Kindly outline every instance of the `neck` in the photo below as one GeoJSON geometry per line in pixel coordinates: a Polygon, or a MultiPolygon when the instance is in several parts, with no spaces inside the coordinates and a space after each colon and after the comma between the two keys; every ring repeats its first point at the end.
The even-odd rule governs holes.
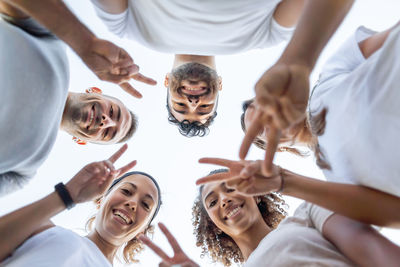
{"type": "Polygon", "coordinates": [[[250,255],[257,247],[262,239],[273,230],[266,224],[264,220],[260,216],[260,220],[257,221],[254,225],[244,232],[240,233],[240,235],[236,236],[231,236],[235,242],[238,246],[243,256],[245,261],[247,260],[250,255]]]}
{"type": "Polygon", "coordinates": [[[174,59],[173,68],[175,68],[181,65],[188,63],[194,62],[202,64],[207,66],[215,70],[216,69],[215,60],[215,56],[206,56],[194,55],[190,55],[176,54],[174,59]]]}
{"type": "Polygon", "coordinates": [[[96,244],[96,245],[112,265],[116,253],[119,247],[108,242],[103,238],[100,236],[96,230],[92,230],[86,237],[96,244]]]}
{"type": "Polygon", "coordinates": [[[70,92],[68,94],[64,108],[61,122],[60,127],[61,130],[64,130],[67,125],[68,122],[67,117],[69,116],[68,114],[68,110],[70,110],[71,103],[72,103],[71,99],[77,96],[75,95],[77,94],[70,92]]]}

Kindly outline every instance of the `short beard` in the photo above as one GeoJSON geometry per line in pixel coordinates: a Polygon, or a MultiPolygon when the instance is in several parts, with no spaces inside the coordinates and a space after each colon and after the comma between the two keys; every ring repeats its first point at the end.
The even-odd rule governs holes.
{"type": "Polygon", "coordinates": [[[174,69],[173,70],[170,75],[170,86],[169,86],[171,90],[180,93],[178,89],[180,88],[182,80],[195,81],[202,81],[206,83],[209,89],[207,93],[212,92],[210,93],[215,93],[218,88],[218,80],[219,78],[217,72],[211,68],[199,63],[191,62],[192,63],[187,63],[180,66],[174,69]]]}

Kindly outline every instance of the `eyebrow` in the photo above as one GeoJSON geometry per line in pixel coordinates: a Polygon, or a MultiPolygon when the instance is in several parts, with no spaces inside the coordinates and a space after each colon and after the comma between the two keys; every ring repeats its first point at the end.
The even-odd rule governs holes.
{"type": "MultiPolygon", "coordinates": [[[[137,186],[134,184],[130,182],[126,182],[123,184],[128,184],[132,186],[132,188],[136,191],[137,190],[137,186]]],[[[145,194],[145,198],[146,197],[150,198],[153,202],[155,202],[153,198],[150,194],[145,194]]]]}
{"type": "Polygon", "coordinates": [[[208,199],[213,193],[214,195],[214,191],[211,191],[211,193],[210,191],[204,199],[204,203],[205,202],[207,201],[207,197],[208,199]]]}
{"type": "Polygon", "coordinates": [[[119,122],[120,121],[121,113],[121,109],[118,105],[118,110],[117,121],[119,122]]]}

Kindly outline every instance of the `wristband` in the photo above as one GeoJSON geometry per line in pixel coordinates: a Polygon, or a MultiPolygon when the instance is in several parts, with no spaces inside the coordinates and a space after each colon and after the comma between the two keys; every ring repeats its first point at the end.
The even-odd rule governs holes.
{"type": "Polygon", "coordinates": [[[74,208],[75,204],[70,194],[65,186],[62,182],[61,182],[56,185],[55,184],[55,189],[58,194],[68,210],[69,209],[74,208]]]}

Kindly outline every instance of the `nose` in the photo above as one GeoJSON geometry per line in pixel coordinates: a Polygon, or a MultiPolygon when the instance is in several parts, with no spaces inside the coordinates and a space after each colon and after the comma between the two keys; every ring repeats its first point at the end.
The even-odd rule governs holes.
{"type": "Polygon", "coordinates": [[[221,207],[222,207],[224,208],[227,204],[232,202],[232,200],[226,196],[221,196],[221,200],[220,204],[221,202],[221,207]]]}
{"type": "Polygon", "coordinates": [[[116,124],[110,117],[105,114],[103,114],[101,118],[101,120],[100,127],[104,128],[111,127],[115,126],[116,124]]]}
{"type": "Polygon", "coordinates": [[[134,212],[136,211],[137,207],[137,202],[132,200],[131,200],[126,203],[125,204],[126,207],[134,212]]]}
{"type": "Polygon", "coordinates": [[[191,106],[197,106],[199,102],[199,97],[189,96],[188,95],[188,100],[191,106]]]}

